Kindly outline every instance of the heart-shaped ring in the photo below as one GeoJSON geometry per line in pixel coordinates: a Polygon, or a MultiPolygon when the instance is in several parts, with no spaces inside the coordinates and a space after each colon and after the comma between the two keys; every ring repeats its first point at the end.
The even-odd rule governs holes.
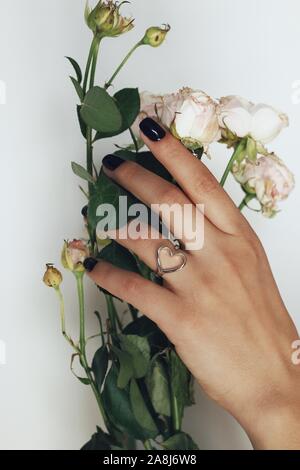
{"type": "Polygon", "coordinates": [[[187,258],[184,252],[177,248],[172,249],[168,246],[161,246],[157,251],[157,275],[161,277],[165,274],[174,273],[181,270],[185,267],[187,262],[187,258]]]}

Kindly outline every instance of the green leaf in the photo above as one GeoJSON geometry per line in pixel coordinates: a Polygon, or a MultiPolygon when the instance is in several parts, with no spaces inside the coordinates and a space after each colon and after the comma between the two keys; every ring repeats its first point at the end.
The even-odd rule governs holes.
{"type": "Polygon", "coordinates": [[[152,433],[147,432],[147,430],[142,428],[137,421],[133,413],[130,402],[129,393],[127,389],[121,389],[117,387],[118,371],[116,367],[112,366],[106,378],[104,388],[102,395],[103,403],[106,410],[109,410],[110,419],[113,424],[120,432],[127,433],[134,438],[142,441],[151,437],[152,433]]]}
{"type": "Polygon", "coordinates": [[[78,63],[74,59],[70,57],[66,57],[67,60],[69,60],[73,67],[75,71],[78,83],[80,84],[82,81],[82,74],[81,69],[78,63]]]}
{"type": "Polygon", "coordinates": [[[73,172],[76,175],[82,179],[83,179],[93,184],[95,184],[95,182],[92,176],[88,173],[86,169],[80,165],[74,162],[71,163],[71,164],[73,172]]]}
{"type": "Polygon", "coordinates": [[[162,447],[168,450],[199,450],[198,446],[196,444],[188,434],[182,432],[174,435],[162,443],[162,447]]]}
{"type": "Polygon", "coordinates": [[[85,378],[84,378],[77,376],[78,380],[85,385],[90,385],[91,383],[89,379],[85,378]]]}
{"type": "Polygon", "coordinates": [[[102,132],[97,132],[95,137],[95,141],[101,139],[115,136],[122,133],[126,130],[130,128],[136,119],[139,113],[140,109],[140,98],[138,90],[139,89],[127,88],[122,90],[121,90],[114,95],[115,100],[122,117],[122,123],[121,128],[116,131],[102,132]]]}
{"type": "Polygon", "coordinates": [[[82,88],[80,84],[74,77],[70,76],[70,78],[73,84],[77,94],[81,102],[83,101],[84,97],[84,93],[82,88]]]}
{"type": "Polygon", "coordinates": [[[81,108],[83,106],[79,105],[78,104],[76,109],[81,132],[84,138],[86,139],[87,135],[87,127],[83,120],[82,119],[80,114],[81,108]]]}
{"type": "Polygon", "coordinates": [[[145,380],[148,391],[154,410],[159,414],[170,417],[171,415],[170,396],[170,392],[167,374],[162,360],[156,359],[154,363],[151,366],[148,372],[145,380]]]}
{"type": "Polygon", "coordinates": [[[191,382],[192,378],[190,373],[175,351],[176,350],[171,350],[169,356],[169,360],[170,380],[172,392],[177,404],[180,421],[182,419],[185,406],[190,406],[193,402],[191,394],[191,382]]]}
{"type": "Polygon", "coordinates": [[[132,365],[134,372],[134,378],[140,378],[144,377],[147,373],[150,363],[150,347],[147,338],[133,335],[119,335],[119,337],[122,349],[131,355],[132,359],[132,365]]]}
{"type": "Polygon", "coordinates": [[[123,331],[123,334],[130,335],[137,335],[143,337],[147,337],[151,348],[151,356],[160,351],[170,347],[170,342],[164,334],[158,327],[154,322],[144,315],[127,325],[123,331]]]}
{"type": "Polygon", "coordinates": [[[122,126],[122,117],[115,100],[109,95],[105,89],[96,86],[89,90],[84,99],[80,113],[83,120],[87,126],[100,132],[115,132],[120,130],[122,126]]]}
{"type": "Polygon", "coordinates": [[[106,346],[103,346],[97,350],[93,359],[92,364],[92,368],[98,388],[99,391],[101,391],[102,384],[103,384],[108,367],[108,351],[106,346]]]}
{"type": "MultiPolygon", "coordinates": [[[[131,194],[114,182],[108,177],[102,171],[95,185],[93,193],[90,199],[88,213],[89,229],[93,232],[96,228],[98,223],[105,217],[111,229],[117,229],[121,226],[119,218],[119,205],[121,196],[126,196],[128,206],[137,201],[131,194]],[[105,204],[111,204],[115,209],[116,221],[107,218],[107,216],[97,216],[97,210],[99,206],[105,204]]],[[[127,223],[128,221],[123,222],[127,223]]]]}
{"type": "Polygon", "coordinates": [[[148,432],[150,437],[154,438],[160,433],[146,405],[143,397],[136,381],[136,380],[132,379],[130,385],[130,400],[133,413],[138,423],[148,432]]]}
{"type": "Polygon", "coordinates": [[[97,451],[98,450],[111,450],[114,445],[116,445],[116,443],[114,439],[109,435],[105,433],[99,428],[97,426],[97,433],[93,434],[89,442],[88,442],[83,446],[81,450],[97,451]]]}
{"type": "Polygon", "coordinates": [[[107,245],[104,249],[102,249],[98,256],[98,259],[101,259],[111,263],[112,264],[117,267],[125,270],[137,273],[139,272],[134,256],[125,248],[118,244],[116,241],[112,240],[111,244],[107,245]]]}
{"type": "Polygon", "coordinates": [[[114,96],[117,102],[122,115],[123,121],[123,126],[124,130],[132,126],[136,119],[139,113],[140,109],[140,96],[137,88],[126,88],[117,92],[114,96]]]}
{"type": "Polygon", "coordinates": [[[119,361],[120,367],[117,384],[118,387],[122,389],[126,388],[129,382],[134,375],[134,372],[132,362],[132,358],[130,354],[125,351],[123,351],[114,346],[111,346],[112,351],[114,352],[117,357],[119,361]]]}

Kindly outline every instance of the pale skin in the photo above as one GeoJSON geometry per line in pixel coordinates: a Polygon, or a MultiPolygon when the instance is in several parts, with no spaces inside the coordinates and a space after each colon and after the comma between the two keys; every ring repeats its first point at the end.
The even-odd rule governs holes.
{"type": "MultiPolygon", "coordinates": [[[[294,365],[291,359],[293,342],[300,337],[295,326],[285,307],[275,282],[264,250],[258,238],[246,220],[208,169],[168,133],[159,142],[152,142],[141,132],[141,137],[150,150],[175,178],[179,187],[174,186],[132,162],[125,162],[113,171],[105,169],[106,174],[148,205],[158,203],[205,204],[205,242],[202,250],[186,251],[187,264],[181,271],[165,275],[163,286],[159,286],[135,274],[124,271],[102,261],[88,274],[94,282],[114,295],[133,305],[157,324],[173,343],[179,355],[208,396],[233,415],[245,430],[255,449],[300,449],[300,365],[294,365]]],[[[156,252],[162,240],[133,240],[127,239],[117,241],[135,253],[152,269],[156,271],[156,252]]]]}

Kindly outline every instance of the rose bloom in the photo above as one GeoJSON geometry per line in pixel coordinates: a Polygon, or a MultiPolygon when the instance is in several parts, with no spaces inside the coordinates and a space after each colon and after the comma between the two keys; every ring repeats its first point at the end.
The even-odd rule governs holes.
{"type": "Polygon", "coordinates": [[[287,198],[294,187],[295,183],[293,175],[280,159],[275,154],[270,154],[266,156],[258,156],[256,164],[245,159],[242,163],[234,165],[233,170],[235,178],[245,189],[249,193],[254,194],[260,203],[262,208],[262,213],[267,217],[273,217],[278,212],[277,203],[287,198]]]}
{"type": "Polygon", "coordinates": [[[139,131],[138,126],[142,119],[149,117],[157,119],[188,147],[196,149],[203,146],[206,147],[211,143],[220,139],[221,135],[216,112],[217,104],[215,101],[202,91],[194,91],[189,88],[183,88],[176,93],[163,95],[153,95],[147,92],[141,93],[141,111],[133,127],[134,134],[139,135],[139,131]]]}
{"type": "Polygon", "coordinates": [[[62,252],[61,260],[64,267],[69,270],[73,272],[82,272],[85,270],[83,266],[83,262],[89,255],[89,250],[86,243],[81,240],[75,240],[71,241],[65,241],[64,246],[62,252]]]}
{"type": "Polygon", "coordinates": [[[278,111],[269,105],[261,104],[255,105],[241,97],[232,95],[220,99],[217,112],[219,119],[219,124],[223,131],[223,136],[226,140],[226,131],[230,131],[234,135],[240,138],[250,136],[256,141],[262,144],[266,144],[274,140],[279,134],[283,128],[287,127],[289,123],[287,115],[278,111]]]}

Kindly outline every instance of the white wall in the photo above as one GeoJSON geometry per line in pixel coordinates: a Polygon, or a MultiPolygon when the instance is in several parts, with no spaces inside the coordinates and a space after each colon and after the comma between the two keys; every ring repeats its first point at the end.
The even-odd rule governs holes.
{"type": "MultiPolygon", "coordinates": [[[[82,235],[80,209],[85,200],[77,189],[78,180],[70,172],[70,160],[84,162],[84,147],[78,130],[74,112],[75,96],[67,77],[71,71],[63,55],[74,56],[83,64],[91,36],[82,20],[84,0],[14,0],[9,2],[0,0],[0,77],[7,85],[7,104],[0,107],[1,189],[1,294],[0,339],[6,342],[7,364],[0,367],[0,449],[77,449],[87,440],[98,422],[96,406],[89,389],[76,382],[68,370],[69,349],[60,336],[56,297],[41,282],[44,262],[58,262],[62,239],[82,235]]],[[[187,85],[205,90],[216,97],[231,93],[241,94],[255,101],[264,101],[284,110],[291,116],[291,126],[275,143],[274,147],[300,179],[299,139],[300,107],[291,103],[292,83],[300,77],[299,52],[300,30],[299,25],[300,5],[297,0],[132,0],[132,5],[125,8],[136,17],[136,29],[121,39],[104,43],[99,78],[103,82],[123,55],[148,25],[169,22],[173,27],[166,44],[158,50],[144,48],[139,50],[116,83],[116,87],[131,86],[165,92],[187,85]]],[[[254,213],[246,214],[264,242],[285,302],[300,327],[299,300],[299,228],[299,185],[290,200],[282,206],[283,211],[275,220],[269,221],[254,213]]],[[[243,433],[230,417],[203,396],[198,396],[197,409],[187,411],[186,425],[203,449],[248,448],[249,444],[243,433]]],[[[70,327],[74,332],[76,325],[76,303],[73,283],[67,275],[66,288],[70,327]]],[[[226,151],[217,148],[209,165],[220,176],[226,162],[226,151]]],[[[98,160],[114,147],[107,141],[96,153],[98,160]]],[[[98,303],[98,295],[90,287],[89,304],[91,308],[98,303]]],[[[89,317],[89,332],[95,328],[94,320],[89,317]]],[[[232,191],[239,200],[240,194],[232,182],[232,191]]]]}

